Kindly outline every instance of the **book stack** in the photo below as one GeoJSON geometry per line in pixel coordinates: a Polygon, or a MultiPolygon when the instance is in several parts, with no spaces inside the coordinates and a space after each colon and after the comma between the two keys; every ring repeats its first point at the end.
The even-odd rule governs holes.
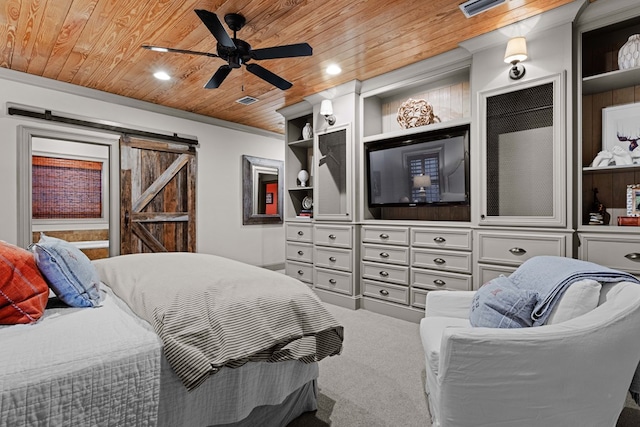
{"type": "Polygon", "coordinates": [[[313,216],[313,209],[301,209],[299,213],[296,217],[296,218],[301,219],[311,219],[313,216]]]}
{"type": "Polygon", "coordinates": [[[589,214],[589,225],[603,225],[604,223],[604,219],[602,214],[597,212],[593,212],[589,214]]]}

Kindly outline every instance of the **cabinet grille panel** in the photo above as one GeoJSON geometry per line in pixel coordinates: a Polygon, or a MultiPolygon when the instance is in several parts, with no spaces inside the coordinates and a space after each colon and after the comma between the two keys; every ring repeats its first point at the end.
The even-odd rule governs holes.
{"type": "Polygon", "coordinates": [[[487,216],[553,216],[553,82],[542,85],[519,90],[487,98],[487,195],[487,216]]]}

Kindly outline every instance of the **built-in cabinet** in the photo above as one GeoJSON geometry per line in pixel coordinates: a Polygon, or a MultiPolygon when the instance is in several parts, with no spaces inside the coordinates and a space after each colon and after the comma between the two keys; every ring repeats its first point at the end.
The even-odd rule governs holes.
{"type": "Polygon", "coordinates": [[[578,71],[577,76],[578,94],[577,98],[578,120],[579,163],[577,167],[577,180],[580,187],[577,224],[580,258],[640,275],[640,229],[637,225],[623,226],[618,224],[618,218],[627,216],[627,185],[640,184],[640,164],[602,166],[592,164],[603,148],[611,152],[611,147],[603,145],[604,131],[632,139],[620,143],[623,149],[630,149],[631,140],[639,137],[637,129],[615,129],[603,122],[603,113],[607,108],[640,103],[640,68],[618,69],[618,52],[632,34],[640,34],[640,8],[637,4],[633,8],[613,14],[605,13],[580,23],[576,34],[578,71]],[[599,204],[607,208],[601,224],[594,224],[592,213],[599,213],[599,204]]]}
{"type": "Polygon", "coordinates": [[[617,226],[617,217],[626,215],[626,185],[640,183],[640,165],[591,168],[591,163],[602,148],[602,109],[609,106],[640,102],[640,69],[617,70],[617,52],[631,34],[640,33],[640,7],[631,0],[590,3],[584,10],[572,4],[560,9],[556,25],[528,35],[532,54],[527,73],[521,81],[508,80],[506,68],[498,70],[506,40],[501,33],[463,43],[464,49],[460,48],[387,75],[356,84],[356,103],[337,101],[351,110],[335,112],[337,117],[351,117],[342,125],[328,126],[319,112],[320,96],[334,94],[327,91],[308,101],[280,110],[286,120],[286,204],[287,250],[286,273],[310,285],[323,300],[354,308],[363,308],[414,321],[422,318],[427,294],[435,290],[461,291],[475,289],[501,274],[509,275],[525,261],[539,255],[577,257],[640,275],[640,227],[617,226]],[[470,129],[469,203],[385,207],[369,200],[367,148],[403,139],[407,140],[462,127],[470,129]],[[433,105],[434,123],[403,130],[397,120],[398,107],[409,99],[426,99],[433,105]],[[608,225],[589,225],[596,194],[610,216],[608,225]],[[302,168],[310,174],[303,188],[297,175],[302,168]],[[305,137],[301,131],[310,122],[315,135],[305,137]],[[577,14],[585,14],[587,18],[572,26],[577,14]],[[566,53],[574,49],[575,62],[566,53]]]}
{"type": "Polygon", "coordinates": [[[360,293],[359,266],[359,229],[353,222],[354,214],[353,152],[352,127],[350,123],[321,128],[314,120],[313,105],[305,103],[280,111],[286,120],[285,186],[286,190],[285,203],[286,250],[285,273],[311,286],[323,300],[354,309],[358,308],[358,297],[360,293]]]}

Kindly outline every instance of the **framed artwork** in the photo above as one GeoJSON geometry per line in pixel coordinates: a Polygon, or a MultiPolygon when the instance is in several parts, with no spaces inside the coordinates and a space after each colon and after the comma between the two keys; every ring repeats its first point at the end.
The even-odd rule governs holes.
{"type": "Polygon", "coordinates": [[[627,216],[633,216],[637,217],[640,216],[640,184],[634,184],[632,185],[627,185],[627,216]]]}
{"type": "Polygon", "coordinates": [[[266,193],[265,203],[268,204],[273,204],[273,193],[266,193]]]}
{"type": "Polygon", "coordinates": [[[603,109],[602,118],[602,149],[611,152],[616,145],[623,148],[625,152],[633,151],[638,145],[640,141],[640,103],[632,103],[623,105],[608,107],[603,109]]]}

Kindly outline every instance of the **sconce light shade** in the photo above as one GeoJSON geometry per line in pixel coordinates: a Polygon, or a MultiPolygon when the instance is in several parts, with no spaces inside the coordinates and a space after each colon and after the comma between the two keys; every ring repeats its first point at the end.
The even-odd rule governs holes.
{"type": "Polygon", "coordinates": [[[415,188],[419,188],[419,192],[425,192],[425,188],[423,187],[427,187],[431,186],[431,180],[429,175],[425,175],[421,174],[413,177],[413,187],[415,188]]]}
{"type": "Polygon", "coordinates": [[[323,100],[321,103],[320,110],[320,114],[324,116],[328,124],[331,125],[335,124],[336,120],[335,116],[333,114],[333,109],[331,100],[323,100]]]}
{"type": "Polygon", "coordinates": [[[520,63],[528,58],[526,40],[524,37],[516,37],[509,40],[505,53],[504,59],[505,63],[511,63],[512,67],[509,72],[510,78],[516,80],[522,78],[526,72],[524,66],[520,63]]]}

